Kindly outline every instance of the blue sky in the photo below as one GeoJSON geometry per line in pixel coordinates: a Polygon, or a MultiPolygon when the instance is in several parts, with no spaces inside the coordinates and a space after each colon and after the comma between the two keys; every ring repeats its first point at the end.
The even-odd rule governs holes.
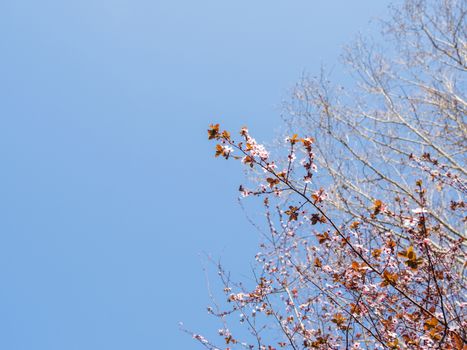
{"type": "MultiPolygon", "coordinates": [[[[209,302],[203,268],[205,252],[221,260],[239,277],[248,275],[258,239],[235,200],[243,176],[238,164],[213,159],[212,145],[206,139],[207,124],[215,120],[234,130],[246,124],[259,140],[270,140],[281,125],[279,105],[303,71],[317,73],[322,62],[333,68],[343,45],[350,41],[358,31],[367,31],[370,18],[385,14],[388,1],[359,0],[257,1],[60,0],[4,0],[0,2],[0,270],[0,348],[12,350],[99,349],[200,349],[190,337],[178,331],[178,321],[183,321],[187,327],[209,335],[216,332],[217,325],[204,311],[209,302]]],[[[217,278],[211,268],[210,278],[217,278]]]]}

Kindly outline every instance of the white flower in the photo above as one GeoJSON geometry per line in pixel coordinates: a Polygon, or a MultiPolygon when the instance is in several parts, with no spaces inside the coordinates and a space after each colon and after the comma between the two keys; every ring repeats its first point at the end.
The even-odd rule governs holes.
{"type": "Polygon", "coordinates": [[[296,157],[295,153],[292,153],[288,155],[288,158],[290,162],[294,162],[296,158],[296,157]]]}
{"type": "Polygon", "coordinates": [[[415,208],[417,209],[413,209],[412,212],[416,214],[427,213],[428,211],[424,208],[415,208]]]}
{"type": "Polygon", "coordinates": [[[412,217],[404,219],[403,224],[404,227],[412,227],[418,224],[419,219],[412,217]]]}

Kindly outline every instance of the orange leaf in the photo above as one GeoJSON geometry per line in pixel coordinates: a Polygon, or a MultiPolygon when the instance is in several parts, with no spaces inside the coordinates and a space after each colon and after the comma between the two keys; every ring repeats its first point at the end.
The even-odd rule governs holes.
{"type": "Polygon", "coordinates": [[[326,241],[330,240],[330,238],[328,232],[323,233],[325,234],[317,234],[316,237],[318,238],[318,242],[321,244],[325,243],[326,241]]]}
{"type": "Polygon", "coordinates": [[[279,179],[271,178],[267,178],[266,180],[271,188],[272,188],[276,185],[280,183],[280,180],[279,179]]]}
{"type": "Polygon", "coordinates": [[[382,252],[382,250],[380,249],[374,249],[372,253],[372,256],[376,258],[379,258],[382,252]]]}
{"type": "Polygon", "coordinates": [[[356,221],[354,221],[350,226],[351,229],[356,229],[360,226],[360,222],[356,221]]]}
{"type": "Polygon", "coordinates": [[[293,145],[297,143],[298,141],[298,136],[299,135],[295,134],[287,140],[293,145]]]}
{"type": "Polygon", "coordinates": [[[435,317],[432,317],[432,318],[424,322],[424,329],[427,330],[431,329],[437,326],[439,322],[435,317]]]}
{"type": "Polygon", "coordinates": [[[218,144],[216,146],[216,150],[215,157],[217,157],[223,153],[224,149],[224,147],[222,145],[218,144]]]}
{"type": "Polygon", "coordinates": [[[209,140],[214,139],[218,139],[219,137],[219,124],[214,124],[216,125],[211,124],[208,130],[208,138],[209,140]]]}
{"type": "Polygon", "coordinates": [[[294,221],[296,221],[298,218],[298,212],[297,214],[298,208],[293,206],[289,206],[289,210],[285,211],[285,215],[286,213],[289,217],[289,220],[294,221]]]}
{"type": "Polygon", "coordinates": [[[398,275],[396,273],[392,274],[385,270],[383,273],[383,277],[382,275],[383,281],[381,282],[381,286],[384,286],[382,287],[389,285],[389,284],[394,285],[396,284],[398,279],[398,275]]]}

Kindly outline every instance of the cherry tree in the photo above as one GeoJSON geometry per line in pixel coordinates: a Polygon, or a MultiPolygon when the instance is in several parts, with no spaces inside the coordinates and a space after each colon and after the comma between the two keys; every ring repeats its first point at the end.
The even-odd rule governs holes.
{"type": "Polygon", "coordinates": [[[207,349],[467,349],[466,239],[464,231],[466,222],[464,197],[466,192],[465,165],[466,130],[464,121],[467,104],[464,95],[463,79],[466,70],[467,46],[465,28],[465,2],[454,0],[407,0],[392,11],[393,18],[384,24],[384,34],[396,48],[383,50],[362,39],[348,50],[346,58],[358,83],[349,91],[322,78],[304,78],[297,86],[284,116],[291,135],[270,151],[255,140],[246,127],[241,128],[238,139],[215,123],[208,128],[208,138],[216,142],[215,157],[239,161],[253,176],[254,180],[240,187],[241,197],[261,198],[265,214],[263,239],[257,256],[253,284],[233,281],[223,266],[217,266],[225,294],[225,303],[216,303],[207,310],[221,321],[220,339],[206,339],[202,335],[191,333],[207,349]],[[238,317],[245,331],[236,332],[238,317]]]}

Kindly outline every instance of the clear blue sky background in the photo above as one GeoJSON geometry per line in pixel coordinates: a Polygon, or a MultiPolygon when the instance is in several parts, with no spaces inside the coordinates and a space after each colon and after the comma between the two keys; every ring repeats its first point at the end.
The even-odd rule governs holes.
{"type": "Polygon", "coordinates": [[[212,146],[206,139],[206,128],[211,121],[218,121],[235,130],[246,123],[261,140],[271,139],[280,122],[278,105],[304,70],[317,73],[321,62],[333,66],[342,46],[360,30],[366,31],[370,17],[385,14],[388,1],[360,0],[255,1],[119,0],[1,0],[0,9],[0,350],[200,349],[190,337],[178,331],[179,320],[188,327],[210,335],[218,327],[205,312],[208,299],[203,272],[203,251],[222,258],[235,273],[248,275],[257,239],[235,200],[242,177],[239,164],[213,159],[212,146]]]}

